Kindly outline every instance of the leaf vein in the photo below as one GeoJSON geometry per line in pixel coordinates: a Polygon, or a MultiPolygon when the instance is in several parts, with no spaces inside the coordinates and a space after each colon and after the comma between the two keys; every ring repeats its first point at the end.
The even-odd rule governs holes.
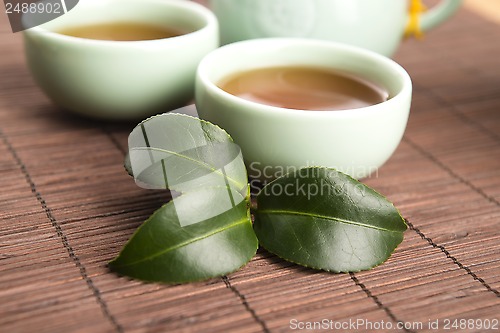
{"type": "Polygon", "coordinates": [[[360,222],[328,216],[317,214],[308,213],[282,210],[259,210],[258,213],[261,214],[275,214],[294,215],[311,217],[329,220],[338,222],[372,229],[389,232],[399,233],[402,231],[392,230],[360,222]]]}
{"type": "Polygon", "coordinates": [[[168,252],[176,250],[180,248],[209,237],[229,229],[236,226],[243,224],[248,221],[247,217],[239,220],[231,224],[215,230],[211,232],[201,236],[194,238],[188,240],[158,252],[154,254],[138,260],[121,265],[115,265],[115,267],[122,267],[131,266],[142,262],[151,260],[168,252]]]}
{"type": "MultiPolygon", "coordinates": [[[[213,172],[218,174],[222,177],[226,178],[237,187],[238,190],[244,187],[246,185],[239,182],[224,174],[219,170],[212,167],[208,164],[192,158],[188,156],[181,154],[177,152],[161,148],[152,147],[148,147],[145,149],[150,150],[157,151],[173,155],[178,157],[183,158],[201,166],[213,172]]],[[[134,150],[140,150],[143,148],[134,148],[134,150]]]]}

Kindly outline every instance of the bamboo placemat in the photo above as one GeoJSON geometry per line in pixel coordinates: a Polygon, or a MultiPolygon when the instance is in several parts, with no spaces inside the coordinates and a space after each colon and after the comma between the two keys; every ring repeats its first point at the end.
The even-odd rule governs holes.
{"type": "MultiPolygon", "coordinates": [[[[0,332],[292,332],[291,321],[320,321],[324,319],[341,323],[362,320],[373,324],[338,331],[375,331],[375,324],[405,322],[410,328],[401,330],[381,329],[377,331],[434,332],[444,330],[445,319],[500,319],[500,26],[462,9],[455,18],[431,33],[422,41],[409,40],[403,44],[396,58],[409,72],[414,82],[414,99],[407,132],[396,153],[377,175],[365,181],[393,201],[407,219],[410,227],[403,242],[388,262],[370,271],[353,274],[332,274],[310,270],[284,262],[263,250],[243,269],[226,277],[206,282],[174,286],[141,283],[112,274],[106,267],[140,223],[167,199],[163,193],[139,189],[122,169],[127,136],[134,124],[100,123],[67,114],[52,105],[34,84],[24,64],[21,35],[10,32],[5,15],[0,15],[0,215],[0,332]],[[440,320],[440,330],[429,327],[428,323],[440,320]]],[[[458,331],[488,332],[482,328],[458,331]]]]}

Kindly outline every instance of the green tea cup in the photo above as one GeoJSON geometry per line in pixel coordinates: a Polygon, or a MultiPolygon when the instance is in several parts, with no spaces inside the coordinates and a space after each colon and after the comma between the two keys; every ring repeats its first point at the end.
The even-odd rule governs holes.
{"type": "Polygon", "coordinates": [[[213,14],[203,6],[189,1],[177,0],[102,0],[98,1],[82,1],[72,10],[66,14],[43,25],[29,29],[24,32],[26,58],[33,77],[40,87],[54,103],[65,109],[90,117],[115,120],[126,119],[140,119],[156,113],[168,111],[184,105],[193,98],[196,67],[203,57],[218,46],[218,23],[213,14]],[[59,33],[64,28],[115,22],[131,22],[173,28],[187,32],[177,37],[149,40],[122,41],[89,39],[70,36],[59,33]]]}
{"type": "Polygon", "coordinates": [[[410,77],[402,67],[392,60],[371,51],[338,43],[307,39],[274,39],[270,38],[245,41],[227,45],[212,52],[203,59],[198,68],[196,80],[196,105],[200,117],[216,124],[227,130],[241,148],[251,176],[269,180],[302,167],[313,166],[333,167],[356,178],[363,178],[375,172],[395,151],[404,133],[410,109],[412,89],[410,77]],[[381,103],[360,108],[337,111],[317,111],[289,109],[257,103],[232,95],[218,87],[221,80],[243,71],[259,68],[278,66],[312,66],[338,70],[370,81],[386,89],[390,99],[381,103]]]}

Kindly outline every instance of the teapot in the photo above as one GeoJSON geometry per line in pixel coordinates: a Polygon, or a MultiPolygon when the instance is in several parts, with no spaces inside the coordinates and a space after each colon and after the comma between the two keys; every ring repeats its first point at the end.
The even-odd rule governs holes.
{"type": "Polygon", "coordinates": [[[396,50],[405,32],[419,35],[423,31],[428,31],[449,18],[458,8],[463,0],[442,0],[435,6],[426,12],[420,0],[352,0],[209,0],[209,5],[219,20],[222,45],[242,40],[249,39],[272,37],[295,37],[320,39],[340,42],[365,48],[387,56],[392,56],[396,50]]]}

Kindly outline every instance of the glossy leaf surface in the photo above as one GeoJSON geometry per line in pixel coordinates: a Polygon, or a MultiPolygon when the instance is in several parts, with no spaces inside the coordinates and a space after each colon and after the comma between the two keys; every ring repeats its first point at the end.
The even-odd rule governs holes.
{"type": "Polygon", "coordinates": [[[286,260],[309,267],[335,272],[352,272],[369,269],[386,261],[403,239],[403,233],[406,229],[406,224],[396,208],[384,197],[372,189],[352,178],[335,170],[326,168],[305,168],[278,179],[264,187],[257,197],[258,209],[255,213],[255,221],[254,228],[261,245],[269,251],[286,260]]]}
{"type": "Polygon", "coordinates": [[[129,135],[129,153],[125,161],[125,165],[129,173],[133,175],[139,186],[155,189],[163,189],[167,188],[180,192],[184,192],[204,186],[217,186],[226,184],[246,195],[247,185],[247,174],[239,146],[235,144],[227,133],[217,126],[205,121],[186,115],[168,113],[152,117],[140,123],[129,135]]]}
{"type": "Polygon", "coordinates": [[[248,262],[256,252],[258,244],[252,228],[248,205],[248,193],[247,176],[240,149],[223,130],[216,126],[193,117],[175,114],[165,114],[150,118],[138,125],[129,138],[129,154],[125,162],[126,170],[133,175],[139,185],[148,188],[166,188],[182,193],[155,212],[136,232],[115,260],[110,263],[110,268],[121,274],[148,281],[179,283],[202,280],[233,272],[248,262]]]}

